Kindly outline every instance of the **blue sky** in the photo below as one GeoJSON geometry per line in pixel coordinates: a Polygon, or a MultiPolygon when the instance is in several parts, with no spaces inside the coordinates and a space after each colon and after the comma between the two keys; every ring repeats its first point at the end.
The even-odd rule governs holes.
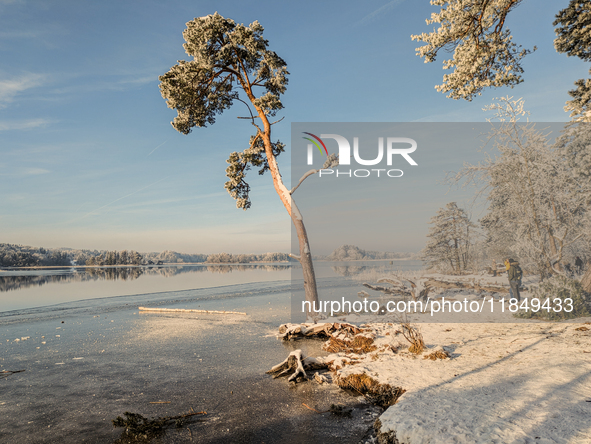
{"type": "MultiPolygon", "coordinates": [[[[160,251],[166,249],[192,253],[289,251],[291,222],[272,187],[270,176],[251,175],[253,208],[242,212],[223,188],[228,153],[245,149],[251,132],[249,123],[235,118],[247,112],[239,102],[211,127],[196,129],[187,137],[176,132],[169,123],[176,113],[166,107],[158,88],[158,78],[180,59],[187,59],[182,47],[182,33],[188,20],[215,12],[241,23],[261,22],[271,48],[286,60],[291,75],[283,103],[285,120],[274,127],[274,136],[289,144],[291,122],[483,122],[486,116],[480,109],[499,96],[524,97],[533,121],[568,121],[563,107],[574,81],[587,76],[589,65],[553,51],[553,17],[569,1],[525,0],[507,21],[517,43],[539,49],[524,60],[525,82],[513,89],[489,91],[471,102],[449,100],[433,88],[442,80],[441,60],[427,65],[417,56],[410,35],[430,30],[424,21],[434,9],[427,0],[295,2],[131,1],[0,1],[0,242],[52,247],[160,251]]],[[[420,200],[421,216],[414,225],[413,242],[400,249],[419,251],[428,228],[425,208],[432,208],[431,214],[448,201],[466,199],[466,195],[435,193],[432,199],[420,200]]],[[[290,153],[278,158],[284,178],[290,179],[290,153]]],[[[448,154],[461,164],[460,152],[448,154]]],[[[405,211],[415,213],[411,204],[405,211]]]]}

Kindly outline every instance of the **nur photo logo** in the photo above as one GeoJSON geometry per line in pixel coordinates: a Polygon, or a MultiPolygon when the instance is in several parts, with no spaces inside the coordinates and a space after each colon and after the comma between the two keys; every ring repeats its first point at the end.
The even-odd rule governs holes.
{"type": "MultiPolygon", "coordinates": [[[[418,166],[410,154],[417,150],[417,143],[414,139],[403,137],[377,137],[377,155],[374,147],[365,144],[360,148],[359,137],[353,137],[353,151],[348,139],[338,134],[320,134],[320,136],[307,132],[302,132],[310,137],[302,137],[307,142],[307,165],[313,165],[314,160],[315,146],[322,156],[328,156],[328,149],[323,139],[331,139],[337,142],[338,150],[339,166],[355,164],[362,166],[378,166],[384,163],[389,167],[393,165],[393,161],[399,154],[410,166],[418,166]]],[[[401,169],[382,168],[332,169],[328,168],[319,171],[319,177],[328,176],[367,177],[371,176],[382,177],[402,177],[404,173],[401,169]]]]}

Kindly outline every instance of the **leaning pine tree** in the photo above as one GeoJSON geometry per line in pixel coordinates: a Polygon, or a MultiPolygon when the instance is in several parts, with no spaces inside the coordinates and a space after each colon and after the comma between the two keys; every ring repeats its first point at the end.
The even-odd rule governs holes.
{"type": "MultiPolygon", "coordinates": [[[[280,97],[286,89],[288,72],[285,61],[274,52],[267,49],[268,41],[263,38],[263,27],[256,21],[248,26],[239,24],[216,13],[189,21],[183,35],[186,42],[183,46],[187,54],[194,59],[187,61],[180,61],[165,74],[159,77],[161,93],[169,108],[176,109],[177,114],[172,123],[175,130],[188,135],[194,127],[204,127],[215,123],[215,116],[230,108],[235,100],[251,105],[254,109],[249,118],[255,128],[255,133],[250,139],[249,147],[243,151],[231,153],[228,160],[226,189],[236,201],[237,208],[248,209],[251,205],[249,194],[250,188],[245,179],[246,172],[253,166],[259,168],[259,175],[269,171],[272,177],[275,189],[292,220],[298,236],[300,255],[295,257],[302,264],[306,300],[318,304],[317,288],[310,249],[302,217],[292,197],[296,187],[289,191],[283,181],[275,158],[284,151],[284,144],[279,141],[272,142],[270,117],[274,117],[283,107],[280,97]]],[[[337,160],[331,156],[324,167],[329,168],[337,160]]]]}

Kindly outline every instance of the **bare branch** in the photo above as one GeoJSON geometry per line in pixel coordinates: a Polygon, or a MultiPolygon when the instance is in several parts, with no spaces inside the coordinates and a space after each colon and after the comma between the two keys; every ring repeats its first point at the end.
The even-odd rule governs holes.
{"type": "Polygon", "coordinates": [[[283,119],[284,121],[285,116],[280,119],[269,124],[272,125],[273,125],[282,121],[283,119]]]}
{"type": "Polygon", "coordinates": [[[315,174],[321,170],[319,169],[312,169],[314,170],[310,170],[303,175],[300,179],[297,185],[292,188],[289,193],[290,193],[290,195],[294,193],[296,189],[300,186],[303,181],[310,176],[315,174]]]}

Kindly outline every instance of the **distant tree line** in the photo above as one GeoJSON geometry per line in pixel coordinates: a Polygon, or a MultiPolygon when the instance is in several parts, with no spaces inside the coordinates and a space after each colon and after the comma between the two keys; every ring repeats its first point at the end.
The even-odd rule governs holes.
{"type": "Polygon", "coordinates": [[[85,262],[86,265],[111,266],[116,265],[142,265],[144,257],[136,251],[131,250],[131,251],[124,250],[120,252],[116,251],[107,251],[95,256],[90,256],[85,262]]]}
{"type": "Polygon", "coordinates": [[[144,257],[147,262],[151,261],[154,263],[162,262],[163,263],[201,263],[207,260],[207,254],[189,254],[179,253],[174,251],[168,250],[164,251],[159,253],[155,252],[149,253],[145,253],[144,257]]]}
{"type": "Polygon", "coordinates": [[[70,265],[70,259],[67,253],[57,250],[50,250],[42,248],[21,246],[12,244],[0,243],[0,266],[5,267],[19,267],[42,266],[57,266],[70,265]]]}
{"type": "Polygon", "coordinates": [[[244,254],[235,255],[227,253],[208,254],[187,254],[166,250],[162,252],[139,253],[133,250],[111,251],[61,248],[57,249],[49,249],[19,245],[0,243],[0,267],[66,266],[78,265],[99,266],[146,265],[154,265],[168,263],[240,263],[263,262],[281,262],[290,260],[289,255],[284,253],[244,254]]]}
{"type": "Polygon", "coordinates": [[[234,255],[227,253],[218,253],[207,256],[207,263],[238,263],[261,262],[275,262],[290,261],[289,254],[281,253],[247,254],[234,255]]]}

